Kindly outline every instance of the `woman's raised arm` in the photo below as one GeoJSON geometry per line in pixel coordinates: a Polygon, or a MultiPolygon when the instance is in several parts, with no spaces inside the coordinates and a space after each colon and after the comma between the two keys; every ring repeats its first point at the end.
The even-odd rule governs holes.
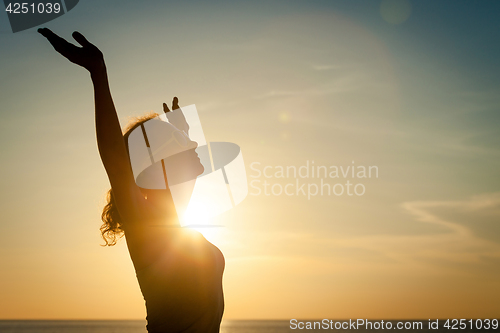
{"type": "Polygon", "coordinates": [[[51,43],[55,50],[72,62],[85,68],[90,72],[94,88],[96,132],[98,148],[103,163],[109,178],[118,209],[123,220],[138,218],[145,200],[134,179],[126,146],[110,91],[104,58],[101,51],[78,32],[73,32],[73,38],[83,47],[78,47],[68,42],[47,28],[37,30],[51,43]]]}

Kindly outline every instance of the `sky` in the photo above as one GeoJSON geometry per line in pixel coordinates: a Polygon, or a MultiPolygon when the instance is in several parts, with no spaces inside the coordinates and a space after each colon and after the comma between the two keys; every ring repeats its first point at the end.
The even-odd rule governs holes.
{"type": "MultiPolygon", "coordinates": [[[[222,227],[207,231],[205,236],[221,249],[227,262],[224,277],[225,319],[358,318],[494,318],[500,314],[500,148],[500,43],[499,2],[378,0],[364,1],[168,1],[82,0],[72,11],[44,25],[70,41],[72,31],[79,31],[104,52],[115,106],[123,126],[129,117],[151,111],[162,112],[162,104],[177,96],[181,106],[196,104],[207,140],[238,143],[242,150],[250,192],[241,204],[215,219],[222,227]],[[279,170],[306,169],[307,164],[339,171],[339,178],[284,175],[279,170]],[[310,193],[325,183],[344,193],[307,195],[298,190],[301,184],[310,193]],[[347,170],[371,167],[378,171],[368,178],[352,177],[347,170]],[[360,192],[348,195],[347,180],[360,192]]],[[[96,150],[92,85],[88,73],[59,56],[35,28],[12,34],[4,11],[0,15],[0,142],[1,146],[0,229],[0,319],[144,319],[144,304],[124,240],[113,248],[100,247],[100,215],[109,183],[96,150]]]]}

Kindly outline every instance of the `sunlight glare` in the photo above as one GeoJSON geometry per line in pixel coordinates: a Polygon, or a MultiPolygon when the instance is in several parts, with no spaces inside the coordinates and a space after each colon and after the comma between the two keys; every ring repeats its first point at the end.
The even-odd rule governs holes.
{"type": "Polygon", "coordinates": [[[188,207],[183,215],[182,221],[182,225],[190,229],[195,230],[199,232],[209,241],[213,243],[218,241],[218,237],[220,233],[221,228],[218,226],[212,224],[214,219],[213,214],[211,207],[207,202],[203,202],[199,200],[194,200],[190,202],[188,207]]]}

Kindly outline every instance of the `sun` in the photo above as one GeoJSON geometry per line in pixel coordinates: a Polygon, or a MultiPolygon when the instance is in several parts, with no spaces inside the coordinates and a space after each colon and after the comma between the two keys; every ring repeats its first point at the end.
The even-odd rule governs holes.
{"type": "Polygon", "coordinates": [[[213,243],[219,241],[222,227],[214,224],[214,219],[212,211],[211,206],[205,202],[199,201],[193,201],[189,203],[189,204],[181,219],[181,224],[182,226],[199,232],[209,241],[213,243]]]}
{"type": "Polygon", "coordinates": [[[187,227],[187,228],[200,232],[205,238],[206,239],[213,244],[216,245],[222,241],[221,238],[222,231],[223,227],[219,226],[200,226],[198,227],[187,227]]]}

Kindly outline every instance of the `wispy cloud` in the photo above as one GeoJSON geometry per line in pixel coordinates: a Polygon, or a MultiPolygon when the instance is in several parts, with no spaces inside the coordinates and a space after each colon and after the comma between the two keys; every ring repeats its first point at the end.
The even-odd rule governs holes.
{"type": "Polygon", "coordinates": [[[339,69],[343,68],[343,66],[335,65],[312,65],[312,68],[317,71],[326,71],[330,70],[339,69]]]}
{"type": "Polygon", "coordinates": [[[380,82],[372,82],[368,74],[364,72],[360,67],[358,70],[351,69],[330,79],[325,82],[313,85],[307,88],[299,90],[295,90],[279,89],[271,90],[266,93],[256,96],[255,99],[260,99],[277,97],[302,96],[315,96],[326,95],[359,91],[363,92],[369,84],[377,85],[380,86],[380,82]]]}
{"type": "MultiPolygon", "coordinates": [[[[401,205],[416,221],[433,224],[437,227],[436,232],[425,235],[403,236],[389,236],[371,237],[356,240],[358,244],[365,244],[365,246],[383,251],[389,255],[404,261],[418,262],[424,264],[431,263],[435,261],[446,261],[450,263],[479,264],[491,259],[500,260],[500,243],[480,235],[476,230],[480,226],[477,224],[487,221],[490,226],[497,224],[500,216],[500,193],[493,193],[473,197],[467,200],[451,201],[417,201],[405,202],[401,205]],[[467,214],[465,220],[460,218],[467,214]]],[[[495,232],[497,228],[493,228],[490,232],[495,232]]],[[[466,265],[462,269],[467,270],[466,265]]]]}
{"type": "Polygon", "coordinates": [[[500,274],[498,266],[500,259],[500,242],[481,235],[496,232],[495,228],[486,232],[484,227],[499,225],[500,217],[500,193],[492,193],[473,197],[465,200],[451,201],[415,201],[405,202],[400,205],[411,217],[406,223],[428,223],[436,226],[435,231],[417,234],[383,234],[354,237],[333,237],[310,233],[274,233],[253,235],[249,233],[245,234],[246,241],[258,245],[259,251],[249,256],[245,250],[233,260],[274,261],[282,262],[287,260],[323,262],[325,266],[334,266],[338,270],[379,270],[384,267],[395,272],[404,269],[421,272],[442,272],[439,274],[480,274],[484,270],[494,274],[500,274]],[[450,218],[459,216],[465,217],[465,223],[458,218],[450,218]]]}

